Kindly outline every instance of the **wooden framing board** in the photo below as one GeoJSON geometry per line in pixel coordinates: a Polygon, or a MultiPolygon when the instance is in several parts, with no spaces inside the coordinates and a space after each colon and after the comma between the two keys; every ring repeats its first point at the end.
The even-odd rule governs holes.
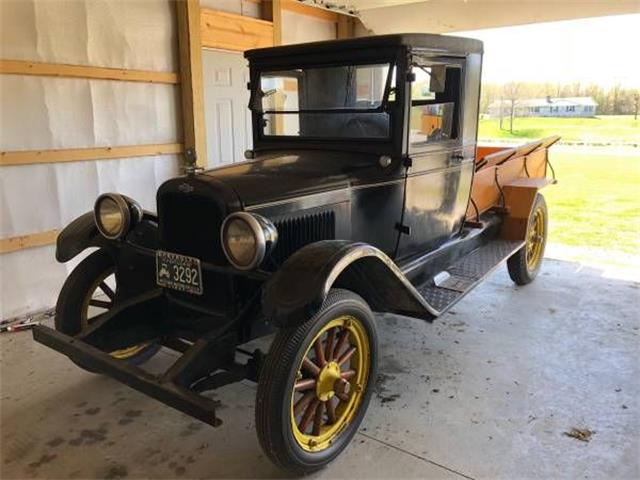
{"type": "Polygon", "coordinates": [[[262,5],[262,15],[264,19],[270,21],[273,26],[273,46],[277,46],[282,44],[282,12],[283,4],[282,0],[263,0],[262,5]]]}
{"type": "Polygon", "coordinates": [[[160,144],[125,146],[84,148],[72,149],[15,151],[7,151],[0,152],[0,166],[21,165],[34,164],[67,162],[92,160],[122,158],[174,154],[181,154],[184,150],[183,144],[179,143],[170,143],[168,144],[160,144]]]}
{"type": "Polygon", "coordinates": [[[112,68],[77,65],[47,63],[16,60],[0,59],[0,74],[7,74],[45,76],[123,81],[151,83],[174,84],[179,84],[179,77],[177,73],[173,72],[163,72],[112,68]]]}
{"type": "Polygon", "coordinates": [[[0,254],[8,253],[25,249],[30,248],[49,245],[55,243],[59,232],[57,229],[38,233],[6,238],[0,239],[0,254]]]}
{"type": "Polygon", "coordinates": [[[201,27],[202,47],[215,48],[234,51],[243,51],[254,48],[269,47],[274,46],[274,26],[273,22],[210,9],[201,9],[201,27]]]}
{"type": "Polygon", "coordinates": [[[353,38],[355,35],[355,18],[345,15],[339,15],[337,23],[337,39],[344,39],[353,38]]]}
{"type": "Polygon", "coordinates": [[[180,67],[182,110],[185,149],[191,148],[195,150],[197,157],[197,165],[201,167],[207,167],[207,155],[206,132],[204,106],[202,52],[201,21],[201,12],[199,0],[175,0],[178,29],[178,36],[180,67]]]}
{"type": "Polygon", "coordinates": [[[338,22],[340,18],[345,16],[320,7],[316,7],[304,4],[296,0],[278,0],[278,3],[282,2],[282,9],[290,11],[298,14],[305,15],[336,23],[338,22]]]}

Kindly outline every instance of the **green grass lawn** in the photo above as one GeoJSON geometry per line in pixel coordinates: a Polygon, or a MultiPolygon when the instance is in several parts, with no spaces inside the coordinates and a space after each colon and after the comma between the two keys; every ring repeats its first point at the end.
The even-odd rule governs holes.
{"type": "Polygon", "coordinates": [[[640,119],[635,121],[631,115],[623,116],[603,116],[592,118],[544,118],[538,117],[518,118],[514,119],[514,133],[510,133],[508,129],[509,121],[506,117],[502,126],[507,130],[500,130],[499,125],[499,119],[481,119],[479,126],[479,140],[485,140],[489,139],[518,140],[537,139],[552,135],[561,135],[563,140],[573,142],[592,142],[596,143],[611,142],[619,142],[640,144],[640,119]]]}
{"type": "Polygon", "coordinates": [[[629,149],[633,151],[637,150],[637,154],[621,155],[602,153],[578,153],[554,152],[552,147],[550,159],[555,169],[559,184],[549,186],[542,191],[549,205],[550,221],[549,242],[575,246],[603,248],[636,255],[640,254],[640,149],[629,149]]]}

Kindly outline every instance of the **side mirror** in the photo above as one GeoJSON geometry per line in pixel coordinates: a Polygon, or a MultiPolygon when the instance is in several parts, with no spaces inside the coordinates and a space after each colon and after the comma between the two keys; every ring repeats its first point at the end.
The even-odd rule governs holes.
{"type": "Polygon", "coordinates": [[[431,92],[437,93],[441,93],[445,91],[446,71],[446,65],[433,65],[431,67],[430,84],[429,88],[431,92]]]}

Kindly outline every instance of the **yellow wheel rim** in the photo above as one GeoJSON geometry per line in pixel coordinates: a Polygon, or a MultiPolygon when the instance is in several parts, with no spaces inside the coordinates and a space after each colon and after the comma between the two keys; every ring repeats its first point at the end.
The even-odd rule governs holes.
{"type": "Polygon", "coordinates": [[[545,225],[544,210],[540,207],[535,210],[527,233],[526,254],[527,267],[529,271],[534,271],[538,266],[542,258],[545,236],[545,225]]]}
{"type": "Polygon", "coordinates": [[[298,368],[295,382],[291,397],[291,426],[295,440],[302,449],[312,452],[318,452],[327,449],[353,420],[362,402],[369,378],[370,360],[370,350],[369,337],[363,323],[353,316],[344,315],[330,321],[323,327],[310,344],[298,368]]]}
{"type": "MultiPolygon", "coordinates": [[[[99,276],[90,287],[84,300],[81,312],[81,330],[85,330],[97,316],[89,317],[89,311],[90,307],[102,310],[98,314],[103,314],[113,306],[115,297],[115,293],[109,286],[106,279],[115,273],[115,269],[109,269],[99,276]],[[95,298],[98,291],[102,292],[99,298],[95,298]]],[[[135,345],[122,349],[120,349],[110,352],[111,357],[121,360],[126,360],[136,355],[145,349],[149,343],[142,343],[144,344],[135,345]]]]}

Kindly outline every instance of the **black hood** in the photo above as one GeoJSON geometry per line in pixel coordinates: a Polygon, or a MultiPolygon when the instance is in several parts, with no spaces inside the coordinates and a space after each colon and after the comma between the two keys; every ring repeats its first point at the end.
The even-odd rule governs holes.
{"type": "Polygon", "coordinates": [[[203,175],[213,177],[232,188],[236,193],[245,207],[333,190],[344,188],[362,183],[369,183],[380,177],[391,178],[379,165],[377,156],[369,154],[317,151],[295,151],[261,156],[260,159],[244,162],[207,171],[203,175]]]}

